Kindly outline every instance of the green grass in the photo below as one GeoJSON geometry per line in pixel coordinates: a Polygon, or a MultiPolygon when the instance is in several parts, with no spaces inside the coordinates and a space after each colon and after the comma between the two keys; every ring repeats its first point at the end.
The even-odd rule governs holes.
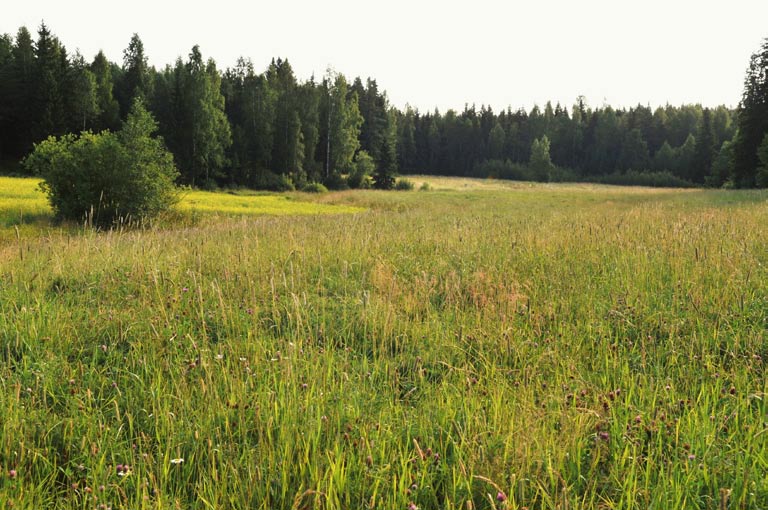
{"type": "MultiPolygon", "coordinates": [[[[431,180],[432,192],[333,192],[300,200],[366,209],[366,214],[282,216],[217,215],[193,226],[150,230],[27,237],[0,250],[0,500],[17,508],[266,508],[500,509],[766,508],[768,504],[768,446],[765,363],[768,358],[768,195],[764,192],[654,190],[582,185],[496,185],[488,181],[431,180]],[[117,464],[131,466],[128,476],[119,476],[117,464]]],[[[293,205],[300,195],[275,199],[293,205]]]]}

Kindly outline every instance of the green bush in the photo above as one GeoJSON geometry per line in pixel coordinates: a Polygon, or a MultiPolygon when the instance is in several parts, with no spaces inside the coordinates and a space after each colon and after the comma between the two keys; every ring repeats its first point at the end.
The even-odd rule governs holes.
{"type": "Polygon", "coordinates": [[[58,219],[78,221],[85,219],[101,226],[150,218],[167,209],[178,199],[174,181],[178,175],[172,156],[165,148],[161,139],[150,137],[158,129],[155,121],[140,101],[136,100],[121,131],[114,133],[107,131],[96,134],[87,131],[78,136],[70,134],[58,138],[50,137],[37,145],[23,163],[26,169],[44,179],[41,188],[46,194],[58,219]]]}
{"type": "Polygon", "coordinates": [[[261,190],[266,190],[280,192],[291,191],[295,191],[295,186],[290,176],[283,174],[277,174],[268,170],[264,170],[259,173],[255,179],[254,188],[261,190]]]}
{"type": "Polygon", "coordinates": [[[343,190],[350,189],[346,179],[340,174],[336,173],[331,173],[323,182],[325,186],[329,189],[334,190],[343,190]]]}
{"type": "Polygon", "coordinates": [[[365,151],[361,149],[358,153],[355,159],[353,168],[347,179],[347,183],[350,188],[357,189],[368,189],[372,187],[373,183],[372,175],[375,170],[375,163],[372,157],[365,151]]]}
{"type": "Polygon", "coordinates": [[[314,182],[309,182],[300,190],[304,192],[315,193],[324,193],[328,192],[327,187],[320,183],[314,182]]]}
{"type": "Polygon", "coordinates": [[[413,190],[415,186],[413,182],[405,178],[397,179],[394,189],[401,191],[408,191],[413,190]]]}
{"type": "Polygon", "coordinates": [[[503,160],[494,159],[483,161],[474,165],[472,175],[480,178],[490,178],[521,181],[531,181],[536,179],[533,173],[526,165],[518,163],[514,163],[509,160],[503,160]]]}

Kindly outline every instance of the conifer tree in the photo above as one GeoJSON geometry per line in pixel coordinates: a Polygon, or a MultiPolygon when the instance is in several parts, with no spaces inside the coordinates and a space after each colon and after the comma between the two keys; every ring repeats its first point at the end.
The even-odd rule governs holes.
{"type": "Polygon", "coordinates": [[[90,71],[94,74],[96,89],[95,91],[98,114],[95,124],[97,130],[109,129],[114,130],[118,128],[120,120],[119,115],[119,105],[114,96],[114,85],[112,73],[112,67],[103,52],[99,51],[90,66],[90,71]]]}
{"type": "Polygon", "coordinates": [[[744,81],[744,89],[741,101],[739,105],[738,126],[738,135],[734,143],[734,180],[736,185],[746,187],[755,185],[756,170],[759,164],[757,152],[760,145],[768,130],[768,38],[766,38],[758,51],[752,55],[749,64],[744,81]]]}

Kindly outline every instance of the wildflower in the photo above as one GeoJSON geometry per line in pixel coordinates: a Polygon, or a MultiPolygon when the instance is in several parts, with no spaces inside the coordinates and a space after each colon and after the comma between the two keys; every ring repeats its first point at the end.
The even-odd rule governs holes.
{"type": "Polygon", "coordinates": [[[106,344],[101,344],[100,349],[105,353],[107,352],[108,348],[106,344]]]}
{"type": "Polygon", "coordinates": [[[183,463],[185,459],[181,458],[177,458],[175,459],[171,459],[171,464],[177,465],[183,463]]]}
{"type": "Polygon", "coordinates": [[[12,469],[8,471],[9,478],[14,479],[17,477],[17,471],[14,469],[12,469]]]}
{"type": "Polygon", "coordinates": [[[496,500],[499,502],[505,502],[507,499],[507,497],[504,492],[500,491],[497,493],[496,500]]]}
{"type": "Polygon", "coordinates": [[[183,287],[182,290],[182,292],[187,292],[190,290],[186,287],[183,287]]]}
{"type": "Polygon", "coordinates": [[[407,508],[409,510],[418,510],[418,506],[413,502],[410,502],[407,508]]]}
{"type": "Polygon", "coordinates": [[[216,357],[217,360],[222,360],[224,357],[224,355],[222,354],[217,354],[216,357]]]}

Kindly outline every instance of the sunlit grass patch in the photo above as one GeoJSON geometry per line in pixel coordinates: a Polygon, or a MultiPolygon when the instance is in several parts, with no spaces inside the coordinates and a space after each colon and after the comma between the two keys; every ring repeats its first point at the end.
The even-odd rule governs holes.
{"type": "MultiPolygon", "coordinates": [[[[184,216],[247,216],[264,215],[277,216],[356,213],[366,210],[360,206],[305,200],[301,194],[285,195],[251,192],[220,192],[186,191],[180,193],[180,202],[172,209],[184,216]]],[[[0,240],[6,240],[21,236],[25,238],[53,225],[53,212],[44,194],[39,187],[41,180],[34,178],[0,177],[0,240]]]]}
{"type": "Polygon", "coordinates": [[[27,223],[30,219],[51,218],[51,209],[44,195],[39,189],[40,179],[0,177],[0,228],[27,223]]]}
{"type": "Polygon", "coordinates": [[[197,191],[184,192],[177,207],[182,211],[191,211],[205,213],[214,213],[230,215],[298,215],[329,214],[356,213],[365,210],[359,207],[308,202],[288,196],[268,194],[256,195],[238,195],[226,193],[197,191]]]}

